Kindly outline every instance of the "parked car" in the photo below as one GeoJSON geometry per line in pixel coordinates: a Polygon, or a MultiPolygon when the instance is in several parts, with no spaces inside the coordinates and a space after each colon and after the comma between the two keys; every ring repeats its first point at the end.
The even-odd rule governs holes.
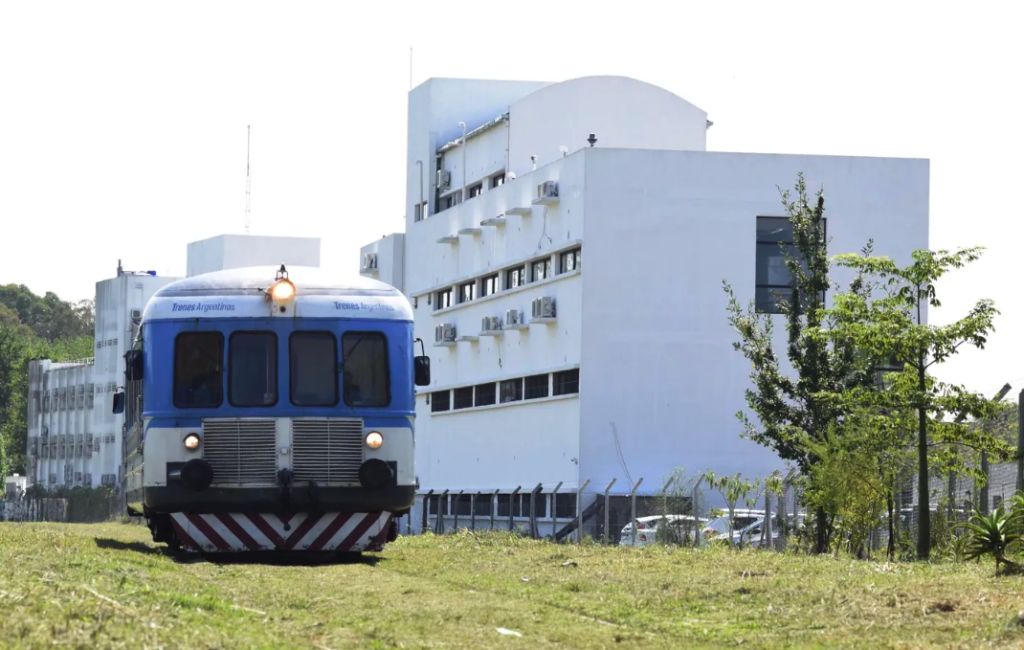
{"type": "MultiPolygon", "coordinates": [[[[686,515],[657,515],[637,518],[636,546],[647,546],[658,542],[671,543],[682,543],[688,540],[692,543],[697,527],[708,524],[708,519],[699,519],[686,515]]],[[[632,523],[627,523],[622,529],[620,535],[620,546],[632,546],[632,523]]]]}
{"type": "MultiPolygon", "coordinates": [[[[731,543],[735,544],[750,545],[760,545],[764,532],[765,510],[735,509],[731,543]]],[[[702,531],[702,542],[727,541],[729,529],[729,516],[725,514],[709,522],[702,531]]],[[[772,533],[774,538],[782,528],[778,513],[772,513],[772,533]]],[[[797,515],[796,526],[801,528],[804,524],[805,516],[801,513],[797,515]]]]}

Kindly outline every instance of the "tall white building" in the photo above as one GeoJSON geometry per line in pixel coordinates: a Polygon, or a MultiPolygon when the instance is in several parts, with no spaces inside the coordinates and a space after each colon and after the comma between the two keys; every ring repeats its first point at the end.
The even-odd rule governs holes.
{"type": "MultiPolygon", "coordinates": [[[[112,413],[112,394],[124,384],[124,356],[136,335],[146,304],[156,291],[181,278],[156,276],[155,272],[126,272],[119,265],[116,277],[96,283],[95,357],[66,363],[39,360],[30,362],[29,376],[27,473],[30,483],[50,488],[111,485],[120,486],[122,478],[122,444],[124,415],[112,413]]],[[[188,244],[188,276],[233,268],[280,263],[319,267],[320,241],[316,238],[270,237],[224,235],[188,244]]]]}
{"type": "MultiPolygon", "coordinates": [[[[409,92],[406,232],[362,247],[360,269],[400,288],[415,304],[416,335],[424,341],[433,364],[433,385],[418,392],[416,454],[421,493],[448,494],[449,503],[431,504],[430,510],[469,515],[468,496],[456,504],[451,494],[499,491],[498,517],[527,514],[527,504],[508,497],[520,485],[524,493],[542,485],[538,514],[551,518],[551,491],[572,492],[588,480],[585,501],[617,479],[614,492],[629,492],[627,475],[655,491],[674,469],[763,476],[784,465],[771,451],[741,438],[735,413],[744,408],[751,367],[731,345],[738,338],[728,324],[722,281],[727,279],[742,302],[753,300],[772,311],[771,290],[789,284],[778,242],[785,241],[787,223],[777,187],[790,188],[802,171],[812,192],[824,186],[831,253],[856,252],[873,237],[876,252],[907,262],[912,251],[928,246],[929,165],[927,160],[706,152],[707,113],[666,90],[625,77],[590,77],[555,83],[431,79],[409,92]]],[[[558,517],[576,513],[570,496],[559,498],[558,517]]],[[[474,511],[487,517],[491,497],[484,496],[474,511]]],[[[780,319],[777,330],[782,351],[785,331],[780,319]]]]}

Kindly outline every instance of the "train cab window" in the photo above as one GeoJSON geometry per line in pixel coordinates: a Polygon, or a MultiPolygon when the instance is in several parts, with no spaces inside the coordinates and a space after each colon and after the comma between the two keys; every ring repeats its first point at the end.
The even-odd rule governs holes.
{"type": "Polygon", "coordinates": [[[229,343],[229,402],[235,407],[261,407],[274,405],[277,401],[277,336],[270,332],[238,332],[231,335],[229,343]]]}
{"type": "Polygon", "coordinates": [[[383,333],[347,333],[342,336],[343,370],[343,390],[345,404],[355,407],[386,407],[390,401],[387,343],[383,333]]]}
{"type": "Polygon", "coordinates": [[[338,360],[336,335],[328,332],[295,332],[290,336],[290,381],[291,403],[300,406],[335,406],[338,402],[338,360]]]}
{"type": "Polygon", "coordinates": [[[177,408],[214,408],[220,406],[223,401],[223,356],[224,340],[223,335],[217,332],[182,333],[177,337],[175,345],[174,388],[173,402],[177,408]]]}

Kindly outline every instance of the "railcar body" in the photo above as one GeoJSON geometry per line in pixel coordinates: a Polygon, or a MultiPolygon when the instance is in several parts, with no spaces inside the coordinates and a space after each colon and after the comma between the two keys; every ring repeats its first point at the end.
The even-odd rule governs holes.
{"type": "Polygon", "coordinates": [[[114,395],[113,411],[125,413],[124,458],[125,488],[129,515],[145,517],[155,541],[200,552],[288,550],[355,552],[380,550],[398,534],[395,519],[413,506],[417,484],[414,462],[414,384],[429,384],[429,358],[415,355],[411,304],[399,291],[383,283],[359,277],[339,282],[317,268],[251,267],[201,275],[164,286],[148,303],[131,351],[125,357],[125,390],[114,395]]]}

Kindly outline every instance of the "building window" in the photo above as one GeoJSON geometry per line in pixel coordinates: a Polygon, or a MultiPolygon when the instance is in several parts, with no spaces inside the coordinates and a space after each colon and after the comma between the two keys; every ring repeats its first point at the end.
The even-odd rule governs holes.
{"type": "Polygon", "coordinates": [[[481,297],[485,297],[497,293],[498,289],[498,275],[494,274],[483,278],[481,286],[481,297]]]}
{"type": "Polygon", "coordinates": [[[531,492],[514,494],[499,494],[497,516],[504,517],[512,516],[525,518],[530,517],[531,509],[531,498],[535,499],[534,504],[537,517],[542,518],[547,517],[547,494],[539,493],[533,498],[531,492]]]}
{"type": "Polygon", "coordinates": [[[494,405],[496,402],[496,383],[490,383],[475,386],[475,406],[485,406],[494,405]]]}
{"type": "Polygon", "coordinates": [[[177,337],[175,347],[174,386],[174,406],[181,408],[214,408],[220,406],[223,400],[223,371],[222,366],[224,342],[224,336],[217,332],[183,333],[177,337]]]}
{"type": "Polygon", "coordinates": [[[459,293],[460,303],[466,303],[474,300],[475,296],[476,284],[474,280],[460,285],[459,288],[459,293]]]}
{"type": "Polygon", "coordinates": [[[474,185],[469,188],[469,197],[472,198],[479,196],[483,191],[483,187],[482,183],[477,183],[479,184],[474,185]]]}
{"type": "Polygon", "coordinates": [[[571,493],[560,493],[555,496],[555,514],[559,519],[572,518],[576,516],[577,494],[571,493]]]}
{"type": "Polygon", "coordinates": [[[454,389],[454,409],[457,410],[473,407],[473,387],[465,387],[454,389]]]}
{"type": "Polygon", "coordinates": [[[473,496],[474,500],[473,511],[476,516],[490,516],[493,508],[493,494],[477,494],[473,496]]]}
{"type": "Polygon", "coordinates": [[[443,501],[441,495],[431,495],[428,500],[428,515],[448,515],[448,499],[447,495],[444,496],[443,501]]]}
{"type": "Polygon", "coordinates": [[[507,403],[522,400],[523,396],[522,390],[523,386],[522,377],[517,379],[501,381],[500,394],[501,403],[507,403]]]}
{"type": "Polygon", "coordinates": [[[518,267],[506,271],[506,280],[505,289],[512,289],[525,285],[525,267],[518,267]]]}
{"type": "Polygon", "coordinates": [[[390,403],[390,388],[387,343],[385,335],[372,331],[371,333],[347,333],[342,336],[343,394],[346,405],[356,407],[384,407],[390,403]]]}
{"type": "Polygon", "coordinates": [[[292,404],[302,406],[335,406],[338,402],[337,340],[334,334],[327,332],[295,332],[289,338],[290,350],[289,356],[290,370],[290,397],[292,404]]]}
{"type": "Polygon", "coordinates": [[[756,310],[765,313],[781,313],[780,303],[790,299],[792,293],[790,273],[786,265],[786,255],[798,259],[800,255],[793,242],[793,232],[792,225],[788,217],[757,217],[755,300],[756,310]]]}
{"type": "Polygon", "coordinates": [[[551,258],[547,258],[542,260],[538,260],[532,263],[532,281],[535,282],[551,277],[551,258]]]}
{"type": "Polygon", "coordinates": [[[567,251],[560,254],[560,273],[565,273],[575,271],[581,269],[581,249],[574,249],[576,250],[567,251]]]}
{"type": "Polygon", "coordinates": [[[462,517],[468,517],[471,515],[472,499],[473,495],[469,494],[451,494],[452,514],[462,517]]]}
{"type": "Polygon", "coordinates": [[[554,396],[579,393],[579,368],[560,372],[554,373],[554,396]]]}
{"type": "Polygon", "coordinates": [[[461,203],[461,189],[442,198],[441,203],[442,209],[449,209],[461,203]]]}
{"type": "Polygon", "coordinates": [[[505,181],[505,173],[501,171],[501,173],[492,177],[491,176],[489,188],[493,189],[499,187],[503,185],[505,181]]]}
{"type": "Polygon", "coordinates": [[[423,220],[423,204],[416,204],[414,207],[414,222],[418,222],[423,220]]]}
{"type": "Polygon", "coordinates": [[[549,396],[549,375],[545,374],[541,375],[529,376],[525,378],[525,400],[544,398],[549,396]]]}
{"type": "Polygon", "coordinates": [[[436,299],[434,309],[437,310],[443,309],[451,306],[452,290],[450,289],[444,289],[436,292],[436,299]]]}
{"type": "Polygon", "coordinates": [[[442,412],[450,410],[450,391],[446,390],[431,393],[431,412],[442,412]]]}

